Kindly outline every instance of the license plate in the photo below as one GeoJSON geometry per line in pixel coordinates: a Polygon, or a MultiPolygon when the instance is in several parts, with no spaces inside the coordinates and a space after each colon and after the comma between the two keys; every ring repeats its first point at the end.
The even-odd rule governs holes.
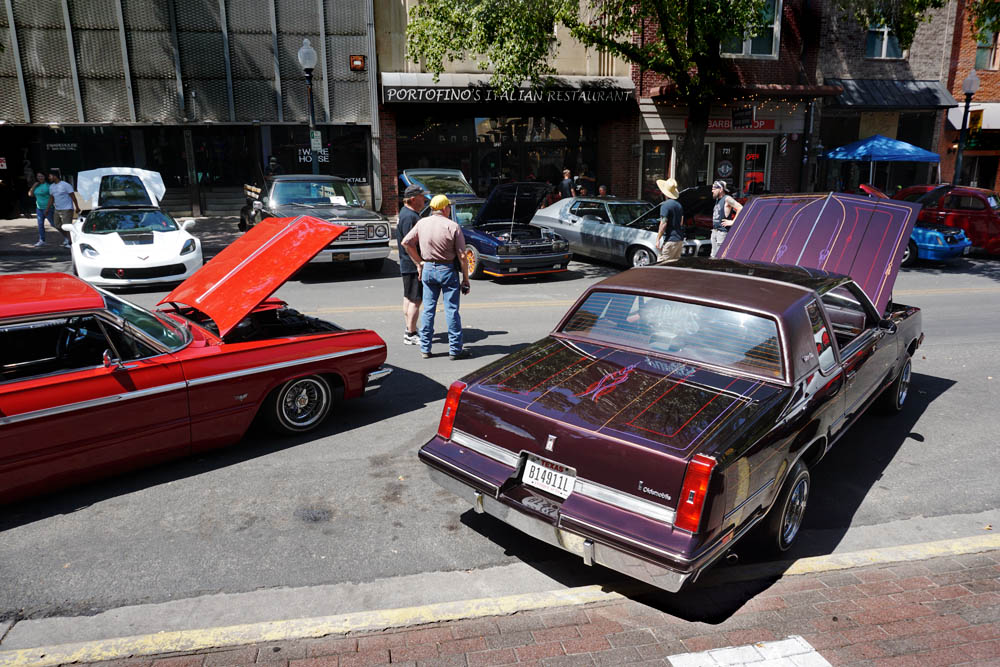
{"type": "Polygon", "coordinates": [[[965,255],[969,255],[970,253],[971,248],[970,246],[966,246],[963,250],[962,254],[965,255]]]}
{"type": "Polygon", "coordinates": [[[526,485],[546,492],[564,499],[568,497],[573,490],[576,476],[574,469],[528,454],[521,482],[526,485]]]}
{"type": "Polygon", "coordinates": [[[344,262],[349,261],[350,256],[349,253],[332,253],[332,261],[337,262],[344,262]]]}
{"type": "Polygon", "coordinates": [[[514,273],[518,272],[518,268],[516,267],[510,267],[509,270],[510,273],[514,273]]]}
{"type": "Polygon", "coordinates": [[[552,268],[555,269],[559,269],[563,267],[559,264],[554,264],[552,268]]]}

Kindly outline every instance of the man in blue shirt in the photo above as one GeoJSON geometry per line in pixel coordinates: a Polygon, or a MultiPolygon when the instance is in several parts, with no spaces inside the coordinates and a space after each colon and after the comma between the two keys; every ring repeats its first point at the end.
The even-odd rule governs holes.
{"type": "Polygon", "coordinates": [[[677,181],[673,178],[663,180],[656,180],[657,185],[665,197],[659,212],[660,221],[656,241],[656,246],[659,250],[659,261],[672,261],[681,257],[683,250],[684,238],[683,223],[684,219],[682,206],[677,200],[679,194],[677,181]]]}

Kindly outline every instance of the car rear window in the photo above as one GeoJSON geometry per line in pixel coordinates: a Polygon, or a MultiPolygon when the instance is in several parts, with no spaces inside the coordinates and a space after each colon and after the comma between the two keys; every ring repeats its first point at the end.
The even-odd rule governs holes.
{"type": "Polygon", "coordinates": [[[445,173],[413,173],[412,177],[426,188],[432,194],[444,193],[451,194],[462,194],[475,195],[475,192],[467,181],[463,177],[456,174],[453,175],[445,173]]]}
{"type": "Polygon", "coordinates": [[[772,378],[784,377],[777,325],[774,320],[756,314],[664,298],[596,290],[572,314],[560,331],[574,337],[612,345],[618,344],[667,355],[695,363],[708,363],[772,378]]]}

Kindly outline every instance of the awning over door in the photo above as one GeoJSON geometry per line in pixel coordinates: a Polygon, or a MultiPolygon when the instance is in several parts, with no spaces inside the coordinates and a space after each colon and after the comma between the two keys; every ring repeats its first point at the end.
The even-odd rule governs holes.
{"type": "Polygon", "coordinates": [[[883,110],[903,110],[934,109],[954,107],[959,104],[945,86],[936,80],[851,79],[828,78],[825,83],[842,87],[844,92],[836,97],[834,106],[856,109],[883,110]]]}

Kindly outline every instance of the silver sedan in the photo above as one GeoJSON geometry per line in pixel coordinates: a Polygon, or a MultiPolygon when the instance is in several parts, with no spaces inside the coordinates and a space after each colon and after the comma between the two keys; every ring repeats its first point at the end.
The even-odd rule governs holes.
{"type": "MultiPolygon", "coordinates": [[[[655,244],[659,221],[658,207],[643,200],[607,199],[575,197],[561,200],[538,211],[532,219],[531,225],[550,229],[567,239],[573,253],[631,266],[643,266],[657,262],[658,252],[655,244]]],[[[703,230],[696,231],[688,227],[683,255],[710,255],[711,244],[703,230]]]]}

